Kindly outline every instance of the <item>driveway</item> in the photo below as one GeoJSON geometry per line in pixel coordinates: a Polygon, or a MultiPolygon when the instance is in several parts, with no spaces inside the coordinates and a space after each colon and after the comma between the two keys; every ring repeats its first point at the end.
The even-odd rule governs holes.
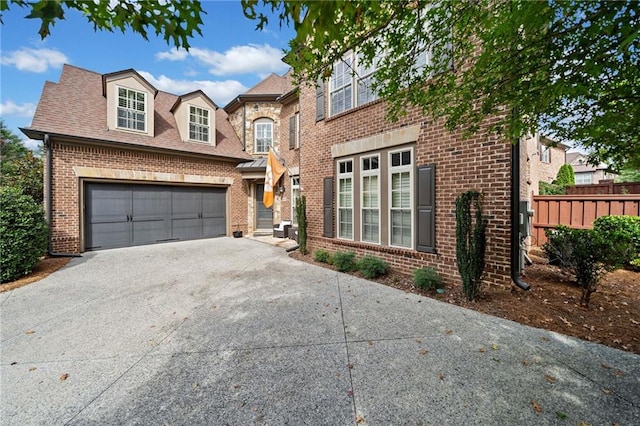
{"type": "Polygon", "coordinates": [[[1,359],[0,422],[4,425],[52,424],[313,425],[545,424],[640,424],[640,356],[481,314],[290,259],[282,248],[246,239],[222,238],[88,253],[42,281],[0,295],[1,323],[1,359]]]}

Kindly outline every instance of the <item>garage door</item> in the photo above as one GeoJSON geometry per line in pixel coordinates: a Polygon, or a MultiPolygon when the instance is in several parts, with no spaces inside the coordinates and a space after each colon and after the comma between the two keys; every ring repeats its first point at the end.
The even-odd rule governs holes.
{"type": "Polygon", "coordinates": [[[197,188],[173,186],[106,184],[88,183],[85,187],[85,250],[95,250],[157,243],[162,242],[216,237],[226,235],[226,188],[197,188]]]}

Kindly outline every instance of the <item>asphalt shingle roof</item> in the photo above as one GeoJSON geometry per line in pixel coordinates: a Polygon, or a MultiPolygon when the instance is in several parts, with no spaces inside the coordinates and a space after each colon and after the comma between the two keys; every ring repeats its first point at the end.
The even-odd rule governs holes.
{"type": "Polygon", "coordinates": [[[191,142],[183,142],[178,131],[175,118],[171,111],[179,96],[161,91],[156,92],[154,113],[155,129],[154,137],[110,129],[107,125],[107,100],[102,94],[102,74],[69,65],[64,65],[59,83],[46,82],[31,125],[23,130],[32,137],[48,133],[54,135],[65,135],[88,140],[119,143],[150,148],[155,148],[234,159],[244,161],[252,158],[242,150],[242,144],[228,120],[227,113],[219,107],[215,112],[215,145],[191,142]]]}

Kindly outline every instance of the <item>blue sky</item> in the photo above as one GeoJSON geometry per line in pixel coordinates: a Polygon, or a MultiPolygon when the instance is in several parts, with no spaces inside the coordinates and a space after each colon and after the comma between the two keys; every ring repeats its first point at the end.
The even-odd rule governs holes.
{"type": "Polygon", "coordinates": [[[10,10],[3,13],[1,30],[0,81],[0,115],[9,129],[23,138],[28,146],[35,146],[17,128],[30,125],[45,81],[59,81],[62,65],[66,63],[100,73],[108,73],[131,68],[139,72],[158,89],[176,94],[182,94],[201,88],[218,106],[223,107],[235,96],[245,91],[271,73],[283,74],[288,68],[282,61],[282,51],[294,34],[292,29],[285,27],[281,28],[276,21],[271,22],[266,31],[255,31],[255,22],[245,18],[239,1],[203,1],[203,7],[207,14],[203,16],[202,37],[198,36],[191,40],[189,52],[177,50],[152,34],[147,42],[139,34],[115,32],[94,32],[93,28],[79,12],[67,11],[64,21],[59,21],[45,40],[41,40],[38,33],[39,21],[24,18],[28,10],[12,5],[10,10]]]}

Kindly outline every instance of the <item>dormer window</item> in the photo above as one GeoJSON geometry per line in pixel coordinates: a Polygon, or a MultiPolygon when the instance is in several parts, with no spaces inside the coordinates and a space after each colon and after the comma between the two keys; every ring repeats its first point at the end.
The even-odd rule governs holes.
{"type": "Polygon", "coordinates": [[[209,110],[195,106],[190,106],[189,111],[189,139],[191,140],[209,143],[209,137],[210,133],[209,126],[209,110]]]}
{"type": "Polygon", "coordinates": [[[117,121],[117,128],[127,129],[145,132],[146,130],[146,94],[147,93],[126,88],[118,87],[118,94],[117,121]]]}

